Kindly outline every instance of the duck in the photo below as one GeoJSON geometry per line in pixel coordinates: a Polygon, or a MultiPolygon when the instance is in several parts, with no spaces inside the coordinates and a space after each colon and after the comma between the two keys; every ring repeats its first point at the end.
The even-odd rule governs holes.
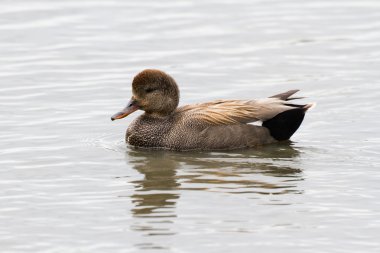
{"type": "Polygon", "coordinates": [[[178,107],[180,95],[180,91],[176,82],[169,74],[157,69],[145,69],[134,77],[132,83],[132,96],[126,107],[111,117],[112,121],[123,118],[140,109],[145,113],[134,119],[127,129],[125,142],[135,148],[161,149],[179,151],[202,150],[227,150],[253,148],[264,145],[288,140],[297,130],[301,124],[307,111],[314,106],[314,103],[302,104],[293,104],[292,100],[304,97],[291,97],[300,90],[291,90],[262,99],[242,100],[217,100],[209,102],[187,105],[178,107]]]}

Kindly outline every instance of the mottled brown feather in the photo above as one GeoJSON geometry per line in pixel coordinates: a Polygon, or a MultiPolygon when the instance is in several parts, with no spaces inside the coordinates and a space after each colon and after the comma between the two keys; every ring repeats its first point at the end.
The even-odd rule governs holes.
{"type": "Polygon", "coordinates": [[[285,104],[284,101],[278,98],[266,98],[268,99],[254,100],[218,100],[211,102],[199,104],[188,105],[178,108],[178,112],[185,113],[192,116],[192,119],[197,120],[202,120],[214,125],[225,125],[243,123],[248,123],[258,121],[263,121],[273,117],[280,113],[294,108],[285,104]]]}

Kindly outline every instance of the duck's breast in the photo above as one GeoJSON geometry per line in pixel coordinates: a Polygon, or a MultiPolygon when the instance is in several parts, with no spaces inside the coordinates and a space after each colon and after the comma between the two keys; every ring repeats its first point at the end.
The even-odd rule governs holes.
{"type": "Polygon", "coordinates": [[[126,137],[126,142],[132,146],[150,148],[160,148],[164,147],[164,141],[170,130],[171,126],[170,120],[162,119],[158,119],[147,117],[143,115],[133,121],[127,130],[126,137]]]}

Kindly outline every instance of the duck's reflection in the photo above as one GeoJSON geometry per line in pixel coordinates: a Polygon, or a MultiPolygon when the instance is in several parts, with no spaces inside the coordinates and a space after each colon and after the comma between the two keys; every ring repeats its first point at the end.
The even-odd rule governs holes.
{"type": "Polygon", "coordinates": [[[169,225],[175,221],[176,214],[175,207],[182,191],[191,190],[209,191],[238,194],[246,194],[250,198],[258,198],[266,194],[273,196],[284,194],[299,194],[303,191],[298,189],[297,182],[302,180],[302,172],[297,163],[300,152],[291,142],[266,146],[253,150],[222,152],[176,152],[129,149],[126,155],[127,162],[142,175],[142,179],[132,181],[136,190],[131,196],[134,207],[131,211],[135,217],[153,218],[144,220],[143,224],[137,222],[133,229],[143,231],[148,235],[154,235],[173,234],[174,232],[169,225]]]}
{"type": "Polygon", "coordinates": [[[157,215],[161,217],[165,215],[174,215],[174,213],[164,209],[173,208],[182,189],[222,191],[233,193],[245,193],[274,194],[299,193],[296,182],[302,179],[302,171],[295,166],[299,151],[289,143],[282,144],[270,145],[253,150],[222,152],[176,152],[130,149],[127,153],[127,160],[137,171],[143,175],[143,179],[133,181],[136,190],[132,197],[135,207],[132,211],[134,215],[157,215]]]}
{"type": "Polygon", "coordinates": [[[135,216],[150,215],[154,213],[161,217],[166,215],[173,216],[164,210],[164,209],[173,207],[179,196],[174,190],[180,186],[176,179],[176,170],[178,166],[178,162],[167,158],[165,152],[131,151],[127,154],[131,158],[130,162],[136,170],[144,176],[143,179],[132,181],[135,185],[135,194],[132,195],[132,200],[136,207],[132,211],[135,216]]]}

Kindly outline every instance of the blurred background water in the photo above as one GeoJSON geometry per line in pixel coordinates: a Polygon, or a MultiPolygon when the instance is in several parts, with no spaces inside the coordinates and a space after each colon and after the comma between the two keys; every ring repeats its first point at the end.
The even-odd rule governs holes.
{"type": "Polygon", "coordinates": [[[159,1],[85,0],[81,1],[15,0],[0,0],[0,252],[325,252],[380,252],[380,138],[379,134],[380,60],[380,2],[376,0],[322,0],[314,1],[292,0],[197,0],[159,1]],[[138,113],[120,121],[110,122],[110,116],[124,106],[131,94],[130,84],[134,75],[146,68],[159,68],[172,75],[181,86],[181,105],[223,98],[243,99],[264,97],[298,87],[309,102],[317,102],[318,106],[308,113],[303,124],[291,142],[244,151],[183,153],[133,150],[124,144],[125,129],[138,113]]]}

